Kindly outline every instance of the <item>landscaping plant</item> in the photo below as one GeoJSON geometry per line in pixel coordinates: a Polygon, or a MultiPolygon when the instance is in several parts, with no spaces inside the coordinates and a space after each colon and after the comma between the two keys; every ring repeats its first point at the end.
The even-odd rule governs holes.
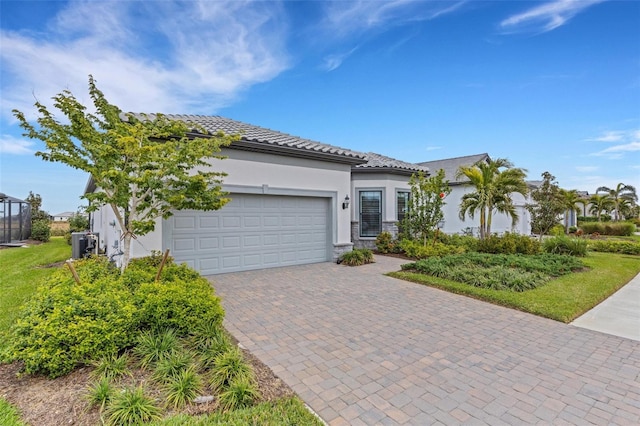
{"type": "Polygon", "coordinates": [[[360,249],[353,249],[352,251],[346,252],[341,256],[340,261],[348,266],[358,266],[374,262],[373,254],[371,250],[364,248],[360,249]]]}

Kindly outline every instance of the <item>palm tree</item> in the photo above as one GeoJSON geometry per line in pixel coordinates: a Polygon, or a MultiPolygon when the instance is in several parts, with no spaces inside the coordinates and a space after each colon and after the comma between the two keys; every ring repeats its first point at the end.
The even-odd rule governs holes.
{"type": "Polygon", "coordinates": [[[526,175],[526,170],[519,168],[514,168],[512,163],[506,159],[499,158],[495,160],[480,161],[471,166],[461,166],[458,170],[456,178],[466,177],[476,191],[463,195],[459,210],[459,216],[462,221],[467,214],[473,219],[476,211],[480,212],[480,237],[484,239],[490,235],[493,211],[498,212],[511,216],[514,226],[518,219],[518,215],[511,199],[511,193],[519,193],[526,196],[528,189],[524,179],[526,175]]]}
{"type": "Polygon", "coordinates": [[[601,194],[594,194],[589,198],[589,202],[591,206],[589,210],[589,214],[595,214],[599,223],[601,220],[601,215],[603,211],[607,212],[613,207],[613,203],[608,194],[607,195],[601,194]]]}
{"type": "Polygon", "coordinates": [[[625,200],[632,203],[632,204],[638,201],[638,198],[635,187],[623,183],[619,183],[614,190],[605,186],[600,187],[596,190],[596,194],[601,193],[607,194],[612,201],[614,206],[615,212],[614,220],[616,221],[620,220],[620,209],[625,200]]]}
{"type": "Polygon", "coordinates": [[[577,190],[570,190],[560,189],[560,195],[562,203],[566,209],[565,214],[565,233],[569,233],[570,220],[570,216],[572,212],[580,212],[576,205],[577,204],[582,202],[582,200],[578,194],[577,190]]]}

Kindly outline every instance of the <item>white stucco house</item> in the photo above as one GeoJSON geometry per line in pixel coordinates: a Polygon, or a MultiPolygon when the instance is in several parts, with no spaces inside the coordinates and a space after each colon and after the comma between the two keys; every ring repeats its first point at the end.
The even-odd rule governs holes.
{"type": "Polygon", "coordinates": [[[72,212],[61,212],[63,213],[59,213],[52,216],[54,222],[62,222],[67,221],[76,213],[72,212]]]}
{"type": "MultiPolygon", "coordinates": [[[[445,200],[446,204],[443,209],[444,219],[444,225],[442,231],[449,234],[464,233],[470,233],[475,236],[479,236],[479,213],[476,213],[474,219],[467,217],[460,219],[459,214],[459,207],[462,196],[475,190],[464,178],[458,179],[456,175],[460,166],[471,166],[481,161],[488,161],[491,157],[486,153],[472,155],[419,163],[421,165],[435,171],[443,169],[452,191],[445,200]]],[[[530,214],[526,208],[526,204],[532,203],[531,197],[515,193],[511,195],[518,217],[517,224],[513,225],[511,217],[500,213],[493,213],[491,229],[491,233],[501,234],[509,232],[527,235],[531,234],[531,219],[530,214]]],[[[530,182],[529,187],[534,187],[536,183],[530,182]]]]}
{"type": "MultiPolygon", "coordinates": [[[[411,174],[421,170],[429,174],[430,165],[408,163],[373,153],[363,153],[326,144],[217,116],[168,115],[167,118],[196,123],[211,134],[218,132],[241,135],[240,140],[223,149],[224,160],[212,159],[211,165],[215,170],[227,172],[222,189],[229,192],[232,201],[217,211],[176,211],[170,219],[157,221],[155,231],[132,241],[132,257],[146,256],[153,250],[163,251],[169,249],[176,261],[186,263],[205,275],[336,260],[344,252],[356,247],[374,247],[375,237],[384,230],[395,232],[405,208],[411,174]]],[[[100,246],[110,258],[119,260],[121,232],[109,207],[104,207],[91,216],[91,230],[99,234],[100,246]]],[[[447,206],[445,232],[460,232],[461,227],[454,223],[459,202],[450,201],[447,206]]],[[[99,190],[90,178],[85,192],[99,190]]]]}

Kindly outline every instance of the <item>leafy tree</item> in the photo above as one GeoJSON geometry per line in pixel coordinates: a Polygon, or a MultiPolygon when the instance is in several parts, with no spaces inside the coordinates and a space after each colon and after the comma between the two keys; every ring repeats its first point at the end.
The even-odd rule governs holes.
{"type": "Polygon", "coordinates": [[[189,209],[214,210],[221,208],[228,200],[220,187],[225,173],[209,171],[208,158],[224,158],[217,154],[223,146],[230,144],[234,138],[222,134],[208,135],[201,129],[194,129],[195,125],[170,120],[161,114],[145,116],[141,119],[131,114],[123,114],[118,107],[109,103],[96,85],[93,77],[89,75],[89,91],[96,113],[90,113],[67,89],[54,97],[54,106],[65,115],[67,124],[62,124],[40,101],[35,104],[38,111],[37,127],[29,123],[22,112],[14,110],[14,114],[26,131],[25,136],[43,141],[48,150],[35,153],[46,161],[59,162],[90,174],[98,191],[83,195],[89,202],[88,211],[95,211],[104,205],[110,206],[123,233],[123,254],[121,268],[125,269],[129,262],[132,238],[152,232],[157,219],[170,217],[173,210],[189,209]]]}
{"type": "Polygon", "coordinates": [[[601,222],[602,212],[609,212],[613,207],[613,202],[610,198],[608,194],[593,194],[589,199],[590,206],[589,211],[590,214],[595,214],[597,218],[598,222],[601,222]]]}
{"type": "Polygon", "coordinates": [[[582,201],[576,189],[570,190],[560,189],[560,197],[565,209],[564,215],[565,229],[565,233],[568,234],[569,233],[570,219],[571,212],[577,212],[579,215],[579,210],[577,204],[581,203],[582,201]]]}
{"type": "Polygon", "coordinates": [[[481,239],[487,238],[491,232],[492,216],[494,212],[503,213],[511,217],[513,224],[517,223],[518,216],[510,194],[517,193],[524,195],[529,191],[525,181],[526,170],[519,168],[514,168],[512,163],[506,159],[500,158],[494,160],[480,161],[471,166],[461,166],[458,171],[457,178],[466,177],[476,191],[463,195],[459,210],[459,216],[462,221],[466,215],[473,219],[476,211],[480,212],[480,235],[481,239]]]}
{"type": "Polygon", "coordinates": [[[637,193],[635,187],[619,182],[615,188],[611,188],[604,186],[597,188],[596,194],[602,193],[607,194],[613,203],[615,213],[614,216],[614,220],[617,221],[621,220],[623,208],[628,205],[631,206],[635,204],[638,200],[637,193]]]}
{"type": "Polygon", "coordinates": [[[29,195],[26,197],[25,201],[29,203],[31,208],[31,222],[33,223],[40,220],[44,220],[49,221],[50,217],[46,211],[41,210],[42,204],[42,198],[40,194],[35,194],[31,191],[29,191],[29,195]]]}
{"type": "Polygon", "coordinates": [[[38,241],[47,242],[50,240],[51,231],[50,230],[50,215],[45,211],[41,210],[42,204],[42,197],[38,194],[34,194],[31,190],[25,200],[30,204],[31,210],[31,238],[38,241]]]}
{"type": "Polygon", "coordinates": [[[547,233],[558,223],[560,216],[565,210],[565,203],[562,196],[561,191],[553,175],[548,172],[542,173],[543,180],[541,185],[531,191],[531,198],[536,203],[528,204],[526,207],[531,215],[532,225],[532,231],[539,234],[540,238],[547,233]]]}
{"type": "Polygon", "coordinates": [[[443,218],[442,206],[445,204],[444,199],[451,191],[447,181],[444,178],[444,172],[441,168],[434,176],[427,177],[424,172],[413,173],[409,181],[410,189],[411,187],[408,205],[408,210],[401,224],[402,230],[415,238],[421,239],[424,245],[426,245],[427,238],[436,228],[438,224],[443,218]]]}

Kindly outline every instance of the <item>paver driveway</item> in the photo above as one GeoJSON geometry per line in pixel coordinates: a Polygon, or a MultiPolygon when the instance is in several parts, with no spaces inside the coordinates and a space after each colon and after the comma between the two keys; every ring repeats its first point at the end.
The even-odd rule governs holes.
{"type": "Polygon", "coordinates": [[[353,268],[329,263],[220,275],[211,278],[226,310],[225,325],[238,341],[268,365],[330,425],[427,424],[640,424],[640,342],[582,329],[430,288],[383,276],[382,272],[398,270],[401,260],[377,255],[376,264],[353,268]]]}

